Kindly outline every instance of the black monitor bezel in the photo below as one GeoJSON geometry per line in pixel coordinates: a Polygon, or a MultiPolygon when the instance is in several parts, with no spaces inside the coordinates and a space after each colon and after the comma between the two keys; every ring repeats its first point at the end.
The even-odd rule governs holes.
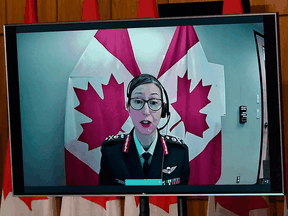
{"type": "Polygon", "coordinates": [[[282,135],[281,94],[280,66],[278,22],[278,13],[270,13],[268,14],[253,14],[231,15],[194,17],[171,18],[161,18],[145,19],[83,22],[63,23],[30,24],[8,25],[4,26],[5,34],[6,62],[8,94],[9,131],[11,146],[13,178],[13,189],[14,195],[112,195],[124,195],[128,194],[133,195],[149,194],[150,195],[160,194],[182,195],[237,194],[283,194],[284,189],[283,178],[283,148],[282,135]],[[270,142],[269,148],[270,154],[270,166],[271,184],[265,185],[191,185],[192,190],[187,190],[186,186],[166,187],[164,191],[162,187],[148,186],[142,187],[134,186],[129,189],[110,186],[108,190],[104,187],[94,186],[72,186],[38,187],[24,187],[23,158],[21,140],[21,123],[18,77],[17,46],[16,37],[17,33],[30,32],[41,32],[79,30],[98,29],[121,28],[188,25],[201,25],[243,23],[250,23],[264,21],[264,32],[266,45],[265,52],[269,55],[266,59],[266,65],[268,109],[268,128],[269,126],[268,138],[270,142]],[[271,141],[278,144],[276,147],[271,145],[271,141]]]}

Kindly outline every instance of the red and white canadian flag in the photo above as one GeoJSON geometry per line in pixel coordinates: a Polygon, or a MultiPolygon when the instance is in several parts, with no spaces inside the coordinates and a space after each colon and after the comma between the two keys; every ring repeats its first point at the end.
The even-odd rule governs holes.
{"type": "MultiPolygon", "coordinates": [[[[221,118],[225,113],[224,69],[222,65],[213,64],[208,62],[193,26],[156,28],[97,30],[69,77],[65,117],[65,145],[66,177],[67,185],[98,185],[98,175],[100,170],[101,144],[108,135],[120,133],[129,133],[134,126],[125,107],[125,97],[128,84],[132,78],[142,73],[148,73],[158,78],[165,88],[169,95],[171,118],[167,128],[168,134],[175,135],[183,139],[189,147],[189,156],[191,171],[189,184],[214,184],[219,180],[221,173],[221,118]],[[192,123],[197,121],[197,125],[192,123]]],[[[177,199],[171,198],[163,203],[154,196],[150,201],[150,206],[154,205],[160,207],[165,213],[170,212],[170,206],[176,207],[177,199]]],[[[132,207],[137,208],[137,198],[132,197],[131,202],[136,203],[132,207]]],[[[162,119],[159,125],[164,125],[167,119],[162,119]]],[[[126,204],[130,201],[126,199],[126,204]]]]}
{"type": "MultiPolygon", "coordinates": [[[[125,98],[127,86],[131,79],[141,73],[148,73],[158,77],[168,93],[170,102],[171,118],[168,126],[168,134],[175,135],[183,139],[189,147],[189,156],[191,172],[189,184],[214,184],[219,180],[221,173],[221,117],[225,112],[224,70],[222,66],[208,62],[193,26],[176,27],[131,29],[97,30],[69,77],[66,107],[65,128],[66,179],[68,185],[97,185],[101,154],[100,149],[103,140],[109,135],[121,132],[128,133],[132,130],[133,124],[125,107],[125,98]],[[190,124],[197,121],[197,124],[190,124]]],[[[167,119],[161,119],[160,126],[165,123],[167,119]]]]}
{"type": "Polygon", "coordinates": [[[194,147],[189,149],[190,163],[192,172],[189,184],[215,184],[220,177],[221,145],[221,122],[220,117],[225,113],[223,66],[214,64],[208,62],[195,31],[192,26],[177,27],[134,29],[99,30],[94,36],[69,77],[69,86],[67,98],[65,137],[67,185],[97,185],[100,166],[99,158],[101,157],[100,148],[102,141],[110,134],[121,132],[130,132],[133,126],[125,107],[125,95],[127,86],[130,80],[141,73],[149,73],[159,78],[169,95],[171,106],[171,119],[168,125],[169,133],[180,136],[187,144],[194,147]],[[211,166],[211,159],[214,165],[212,175],[210,169],[201,171],[197,164],[201,163],[204,167],[211,166]],[[202,161],[200,155],[207,152],[212,156],[210,161],[206,158],[202,161]],[[74,167],[68,164],[83,164],[83,169],[75,171],[74,167]],[[94,178],[86,178],[88,172],[94,178]],[[187,111],[185,107],[189,107],[189,116],[187,111]],[[197,120],[197,124],[190,123],[197,120]],[[198,166],[198,173],[194,174],[198,166]],[[218,146],[213,148],[215,142],[218,146]]]}
{"type": "Polygon", "coordinates": [[[67,197],[63,197],[62,201],[61,212],[60,216],[78,216],[95,215],[95,214],[103,216],[116,216],[121,215],[121,211],[120,202],[118,198],[116,197],[78,197],[71,196],[67,197]]]}

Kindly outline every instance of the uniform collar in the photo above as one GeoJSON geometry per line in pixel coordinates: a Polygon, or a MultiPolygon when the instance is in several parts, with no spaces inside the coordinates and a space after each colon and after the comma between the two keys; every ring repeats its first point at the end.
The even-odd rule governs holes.
{"type": "Polygon", "coordinates": [[[134,140],[136,147],[137,151],[140,157],[143,153],[147,153],[145,152],[150,153],[152,156],[154,153],[154,151],[157,143],[158,137],[158,132],[157,130],[155,138],[154,140],[147,151],[145,151],[141,144],[140,143],[136,135],[135,129],[134,128],[133,133],[134,140]]]}

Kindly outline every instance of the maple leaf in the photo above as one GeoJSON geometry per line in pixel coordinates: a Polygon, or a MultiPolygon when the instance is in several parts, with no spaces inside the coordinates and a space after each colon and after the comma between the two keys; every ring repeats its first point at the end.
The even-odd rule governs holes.
{"type": "MultiPolygon", "coordinates": [[[[168,213],[169,215],[169,208],[170,204],[173,204],[178,202],[178,200],[176,196],[152,196],[150,197],[149,198],[149,203],[150,203],[162,209],[168,213]]],[[[135,196],[136,207],[137,206],[138,207],[140,202],[139,197],[140,196],[135,196]]]]}
{"type": "Polygon", "coordinates": [[[180,116],[182,118],[178,122],[171,127],[170,130],[171,132],[182,120],[185,126],[185,132],[190,132],[199,137],[203,137],[203,132],[209,128],[206,122],[207,115],[200,113],[201,109],[211,102],[208,98],[207,99],[211,86],[212,85],[206,86],[202,86],[202,79],[191,93],[189,92],[191,80],[188,81],[187,70],[183,78],[178,77],[178,83],[177,100],[175,103],[171,104],[180,116]]]}
{"type": "Polygon", "coordinates": [[[173,204],[178,202],[176,196],[152,196],[154,197],[150,197],[149,200],[150,203],[162,209],[168,213],[169,215],[169,208],[170,204],[173,204]]]}
{"type": "Polygon", "coordinates": [[[91,118],[93,122],[81,124],[83,128],[83,133],[79,136],[78,140],[87,143],[89,147],[89,150],[99,147],[108,135],[116,134],[120,131],[122,126],[128,118],[129,114],[125,108],[124,91],[124,83],[118,84],[116,80],[112,74],[109,81],[108,85],[102,85],[104,96],[102,100],[88,81],[88,89],[84,90],[76,88],[74,88],[76,94],[81,104],[75,108],[78,111],[91,118]]]}
{"type": "Polygon", "coordinates": [[[139,205],[140,201],[139,196],[135,196],[135,201],[137,208],[139,205]]]}
{"type": "Polygon", "coordinates": [[[35,200],[46,200],[50,198],[47,197],[19,197],[19,199],[23,201],[28,207],[31,212],[32,210],[32,201],[35,200]]]}
{"type": "Polygon", "coordinates": [[[107,201],[114,200],[120,199],[119,198],[114,196],[106,197],[90,197],[82,196],[82,198],[83,198],[90,201],[95,203],[101,206],[106,210],[106,205],[107,201]]]}

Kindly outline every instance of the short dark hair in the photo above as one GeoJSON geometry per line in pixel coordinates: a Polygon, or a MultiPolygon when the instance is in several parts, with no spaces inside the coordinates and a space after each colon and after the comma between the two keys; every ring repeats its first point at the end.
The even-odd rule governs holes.
{"type": "Polygon", "coordinates": [[[153,76],[149,74],[141,74],[138,76],[133,78],[128,85],[127,89],[128,105],[130,105],[130,103],[131,95],[134,89],[139,86],[145,84],[153,83],[153,84],[157,85],[160,90],[161,94],[161,99],[163,100],[162,84],[158,81],[158,79],[153,76]]]}

